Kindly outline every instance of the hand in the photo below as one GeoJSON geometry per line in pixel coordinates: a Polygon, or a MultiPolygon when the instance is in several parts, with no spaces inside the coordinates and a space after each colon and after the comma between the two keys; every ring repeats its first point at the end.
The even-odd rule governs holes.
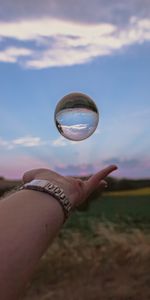
{"type": "Polygon", "coordinates": [[[73,207],[73,208],[77,207],[85,202],[88,198],[98,187],[101,192],[106,186],[106,181],[104,180],[106,176],[110,175],[109,174],[117,169],[117,166],[113,165],[111,165],[103,169],[89,178],[89,179],[84,181],[82,180],[67,176],[63,176],[51,170],[47,169],[36,169],[29,171],[24,174],[23,179],[24,183],[30,182],[31,180],[36,179],[45,179],[57,185],[63,189],[66,195],[69,199],[73,207]]]}

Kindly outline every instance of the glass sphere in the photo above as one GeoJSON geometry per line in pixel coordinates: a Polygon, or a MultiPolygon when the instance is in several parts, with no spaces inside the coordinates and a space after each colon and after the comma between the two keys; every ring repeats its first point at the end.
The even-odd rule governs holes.
{"type": "Polygon", "coordinates": [[[72,93],[63,97],[58,103],[56,107],[54,117],[56,126],[61,135],[70,140],[76,141],[80,141],[85,139],[92,135],[95,130],[96,130],[99,120],[99,115],[98,110],[95,103],[94,102],[90,97],[84,94],[80,93],[72,93]]]}

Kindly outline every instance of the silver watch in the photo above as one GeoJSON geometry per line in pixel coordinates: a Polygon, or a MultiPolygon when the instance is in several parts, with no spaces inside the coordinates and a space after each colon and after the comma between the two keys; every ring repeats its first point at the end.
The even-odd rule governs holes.
{"type": "Polygon", "coordinates": [[[52,183],[47,180],[37,179],[35,179],[28,183],[26,183],[22,186],[21,186],[19,190],[25,189],[29,189],[38,191],[47,193],[54,197],[54,198],[58,200],[62,207],[66,218],[68,217],[72,209],[72,206],[69,200],[66,196],[63,189],[58,186],[57,185],[52,183]]]}

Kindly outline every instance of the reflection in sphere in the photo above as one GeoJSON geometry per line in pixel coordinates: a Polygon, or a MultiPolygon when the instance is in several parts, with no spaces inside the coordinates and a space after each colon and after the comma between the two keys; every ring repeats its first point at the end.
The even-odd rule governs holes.
{"type": "Polygon", "coordinates": [[[76,141],[80,141],[85,139],[92,135],[95,130],[96,130],[98,123],[99,119],[99,115],[98,110],[93,100],[88,96],[84,94],[80,93],[72,93],[63,97],[56,106],[54,118],[55,118],[55,123],[58,130],[64,137],[70,140],[76,141]]]}

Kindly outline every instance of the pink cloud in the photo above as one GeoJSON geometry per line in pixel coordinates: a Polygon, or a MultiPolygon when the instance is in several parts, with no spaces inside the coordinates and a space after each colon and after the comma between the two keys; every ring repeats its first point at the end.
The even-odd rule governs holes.
{"type": "Polygon", "coordinates": [[[39,159],[37,159],[27,155],[18,155],[16,156],[3,158],[0,163],[0,175],[5,177],[8,178],[22,178],[22,175],[27,171],[31,169],[44,168],[48,168],[48,164],[45,162],[39,159]]]}
{"type": "Polygon", "coordinates": [[[63,175],[82,176],[90,175],[111,164],[115,164],[118,166],[118,170],[111,175],[117,177],[123,178],[121,177],[128,178],[150,178],[150,161],[148,157],[140,160],[136,159],[122,159],[122,160],[114,158],[92,164],[91,163],[77,164],[68,164],[61,162],[57,159],[53,159],[52,162],[44,160],[27,155],[20,155],[22,154],[17,155],[15,154],[11,156],[6,156],[1,158],[0,167],[0,176],[3,176],[7,178],[21,178],[23,174],[27,171],[31,169],[44,168],[50,168],[63,175]]]}

